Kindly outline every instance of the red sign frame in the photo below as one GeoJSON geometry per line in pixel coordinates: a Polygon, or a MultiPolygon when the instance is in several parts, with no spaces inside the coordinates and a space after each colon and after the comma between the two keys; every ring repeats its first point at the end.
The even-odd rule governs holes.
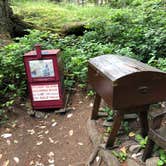
{"type": "Polygon", "coordinates": [[[61,80],[63,74],[59,69],[61,64],[57,64],[61,61],[60,55],[60,51],[59,49],[51,50],[42,50],[40,49],[40,45],[36,45],[36,49],[35,51],[31,51],[25,54],[24,57],[24,64],[28,82],[28,87],[30,94],[31,101],[33,109],[43,109],[62,108],[64,105],[64,94],[63,85],[62,78],[61,80]],[[45,64],[45,62],[50,62],[46,63],[46,68],[47,67],[52,70],[51,76],[41,76],[41,70],[44,72],[43,67],[45,64]],[[34,89],[32,89],[33,86],[37,86],[40,92],[33,92],[34,89]],[[31,67],[33,67],[36,75],[33,78],[32,73],[33,75],[31,67]],[[59,95],[59,98],[56,99],[56,96],[52,96],[53,94],[55,95],[59,95]],[[55,86],[56,84],[58,88],[57,90],[53,87],[57,87],[55,86]],[[32,95],[35,95],[37,100],[34,100],[34,96],[32,95]],[[49,88],[51,89],[47,89],[47,87],[49,88]],[[53,100],[50,99],[53,98],[53,100]],[[50,63],[51,62],[52,66],[50,63]],[[54,72],[54,77],[53,75],[54,72]]]}

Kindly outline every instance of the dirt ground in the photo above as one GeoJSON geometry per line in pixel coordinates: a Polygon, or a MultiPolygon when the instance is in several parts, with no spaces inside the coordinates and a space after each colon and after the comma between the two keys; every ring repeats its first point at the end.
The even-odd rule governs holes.
{"type": "Polygon", "coordinates": [[[62,115],[61,114],[49,113],[48,118],[44,119],[39,119],[29,116],[26,111],[25,106],[20,106],[15,109],[15,113],[11,116],[7,124],[6,124],[0,128],[0,166],[31,166],[72,166],[85,165],[93,149],[92,145],[89,139],[88,133],[86,128],[86,124],[91,112],[92,106],[92,100],[88,99],[86,96],[79,92],[76,92],[72,98],[72,106],[74,110],[62,115]]]}

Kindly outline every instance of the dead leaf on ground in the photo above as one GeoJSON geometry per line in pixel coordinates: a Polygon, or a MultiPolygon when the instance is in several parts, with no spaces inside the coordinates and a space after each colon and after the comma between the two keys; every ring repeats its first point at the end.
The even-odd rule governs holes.
{"type": "Polygon", "coordinates": [[[44,141],[39,141],[41,142],[37,142],[36,145],[38,146],[44,143],[42,142],[44,141]]]}
{"type": "Polygon", "coordinates": [[[50,164],[54,164],[55,160],[54,162],[54,159],[48,159],[48,163],[50,164]]]}
{"type": "Polygon", "coordinates": [[[119,150],[122,152],[125,154],[126,154],[126,147],[124,146],[119,150]]]}
{"type": "Polygon", "coordinates": [[[32,135],[35,133],[34,129],[31,129],[27,130],[28,133],[32,135]]]}
{"type": "Polygon", "coordinates": [[[70,118],[74,115],[71,113],[67,115],[67,118],[70,118]]]}
{"type": "Polygon", "coordinates": [[[55,153],[51,152],[47,154],[49,157],[53,157],[55,155],[53,154],[55,153]]]}
{"type": "Polygon", "coordinates": [[[46,129],[45,134],[48,134],[49,132],[49,130],[47,130],[46,129]]]}
{"type": "Polygon", "coordinates": [[[52,123],[55,122],[55,119],[52,119],[51,121],[52,123]]]}
{"type": "Polygon", "coordinates": [[[19,162],[19,158],[17,157],[15,157],[13,158],[16,163],[18,164],[19,162]]]}
{"type": "Polygon", "coordinates": [[[11,142],[8,138],[7,141],[6,141],[8,145],[11,145],[11,142]]]}
{"type": "Polygon", "coordinates": [[[14,140],[14,143],[17,144],[18,142],[18,140],[14,140]]]}
{"type": "Polygon", "coordinates": [[[73,130],[70,130],[69,133],[70,136],[74,135],[73,134],[73,130]]]}
{"type": "Polygon", "coordinates": [[[5,133],[0,136],[3,138],[8,138],[12,136],[12,134],[10,133],[5,133]]]}
{"type": "Polygon", "coordinates": [[[130,132],[129,135],[129,137],[131,137],[135,136],[135,133],[134,132],[130,132]]]}
{"type": "Polygon", "coordinates": [[[9,164],[9,160],[7,160],[3,162],[2,166],[8,166],[9,164]]]}
{"type": "Polygon", "coordinates": [[[49,139],[50,143],[54,143],[54,141],[50,136],[49,139]]]}
{"type": "Polygon", "coordinates": [[[84,144],[82,142],[78,142],[78,145],[83,146],[84,144]]]}
{"type": "Polygon", "coordinates": [[[45,126],[39,126],[39,128],[44,129],[47,127],[45,126]]]}
{"type": "Polygon", "coordinates": [[[57,122],[54,122],[51,126],[53,127],[57,125],[57,122]]]}

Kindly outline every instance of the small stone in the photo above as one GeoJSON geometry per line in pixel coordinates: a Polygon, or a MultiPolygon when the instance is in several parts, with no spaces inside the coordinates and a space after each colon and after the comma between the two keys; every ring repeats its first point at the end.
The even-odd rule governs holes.
{"type": "Polygon", "coordinates": [[[146,160],[146,166],[157,166],[157,163],[159,159],[159,157],[153,157],[146,160]]]}
{"type": "Polygon", "coordinates": [[[138,153],[141,148],[142,147],[138,144],[134,145],[132,145],[129,147],[129,151],[132,153],[138,153]]]}
{"type": "Polygon", "coordinates": [[[38,118],[44,118],[46,114],[46,113],[38,111],[35,112],[35,117],[38,118]]]}
{"type": "Polygon", "coordinates": [[[35,111],[30,109],[27,111],[27,113],[28,115],[33,116],[35,115],[35,111]]]}
{"type": "Polygon", "coordinates": [[[128,160],[127,158],[127,166],[140,166],[140,164],[139,164],[134,160],[129,158],[128,160]]]}

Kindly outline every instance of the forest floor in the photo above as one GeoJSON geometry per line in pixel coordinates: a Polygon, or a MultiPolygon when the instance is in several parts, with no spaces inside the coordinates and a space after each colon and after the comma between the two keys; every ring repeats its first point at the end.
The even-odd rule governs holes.
{"type": "Polygon", "coordinates": [[[49,113],[47,118],[39,119],[32,117],[27,114],[26,108],[24,104],[15,108],[14,113],[12,112],[7,123],[1,127],[0,134],[0,166],[13,166],[17,165],[22,166],[30,166],[28,165],[37,166],[78,166],[85,165],[91,153],[92,153],[93,147],[90,141],[86,127],[86,124],[91,112],[92,106],[91,100],[82,93],[76,92],[72,98],[72,106],[73,110],[64,114],[57,114],[54,112],[49,113]]]}
{"type": "MultiPolygon", "coordinates": [[[[55,112],[47,112],[46,116],[39,118],[33,117],[28,114],[28,110],[30,102],[23,103],[15,107],[13,111],[9,113],[9,119],[7,123],[1,126],[0,131],[0,166],[85,166],[89,160],[92,153],[94,149],[93,145],[90,140],[87,128],[87,121],[90,116],[93,104],[93,99],[89,97],[83,91],[77,90],[71,96],[71,102],[70,106],[71,110],[67,112],[62,114],[55,112]]],[[[128,139],[126,134],[120,138],[122,142],[121,146],[117,149],[124,147],[132,146],[132,143],[138,147],[137,143],[133,139],[132,142],[128,139]]],[[[98,130],[103,134],[103,129],[100,128],[103,124],[102,118],[97,121],[98,130]]],[[[101,161],[99,156],[97,156],[93,166],[96,166],[101,161]]],[[[130,126],[132,129],[136,128],[137,121],[133,128],[130,123],[130,126]]],[[[100,166],[104,166],[106,165],[102,160],[100,166]]],[[[139,162],[135,162],[135,165],[140,166],[139,162]]],[[[132,163],[126,165],[130,166],[134,166],[132,161],[132,163]]]]}

